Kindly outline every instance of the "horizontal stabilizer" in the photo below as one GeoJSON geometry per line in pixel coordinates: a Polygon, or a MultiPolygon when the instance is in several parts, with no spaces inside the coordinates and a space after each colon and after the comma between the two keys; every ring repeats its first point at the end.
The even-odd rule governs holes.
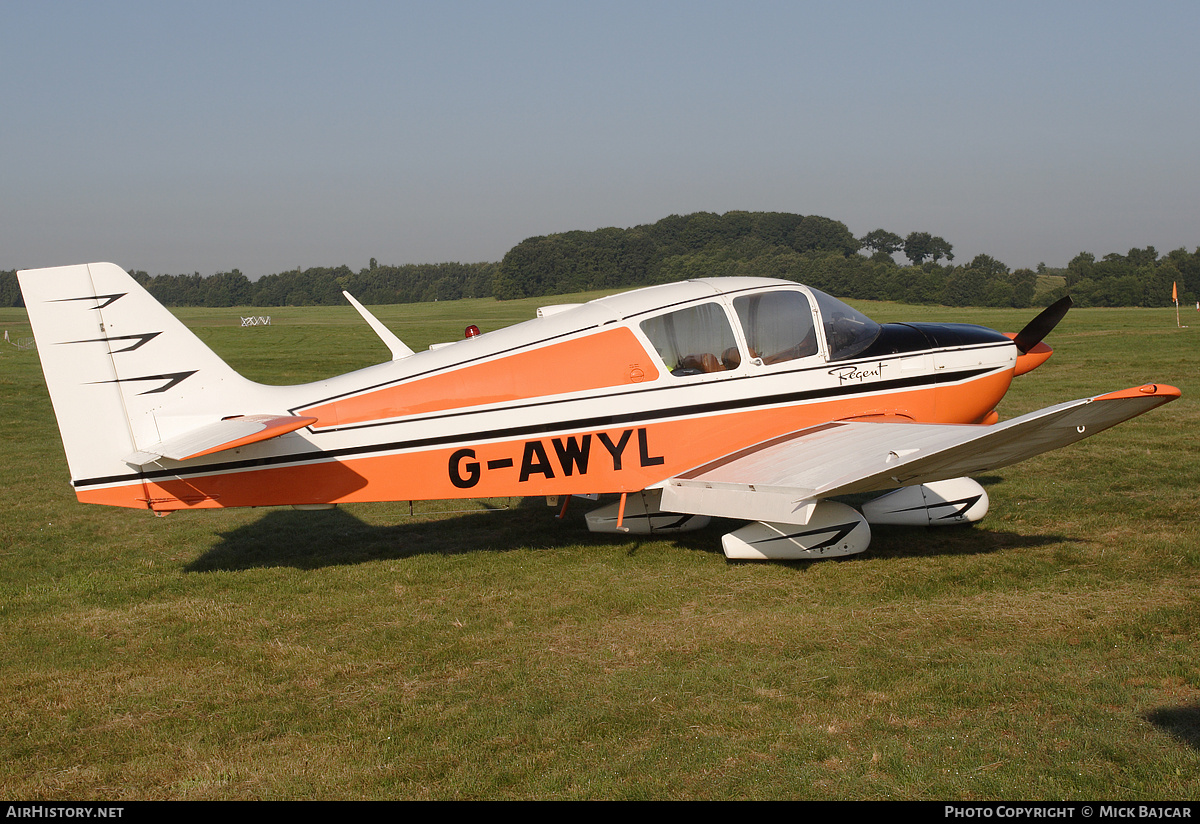
{"type": "Polygon", "coordinates": [[[140,466],[162,458],[182,461],[266,440],[295,431],[316,422],[318,418],[289,415],[245,415],[220,420],[130,454],[124,460],[129,464],[140,466]]]}
{"type": "Polygon", "coordinates": [[[833,422],[805,429],[752,446],[669,479],[663,486],[662,510],[800,523],[806,520],[788,512],[816,499],[933,482],[1000,468],[1080,440],[1180,397],[1178,388],[1159,384],[1139,387],[1053,406],[1001,423],[989,425],[960,425],[857,421],[833,422]]]}

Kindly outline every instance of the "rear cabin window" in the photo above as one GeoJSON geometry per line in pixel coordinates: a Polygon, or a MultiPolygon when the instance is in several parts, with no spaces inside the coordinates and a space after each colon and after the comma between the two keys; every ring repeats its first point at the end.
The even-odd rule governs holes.
{"type": "Polygon", "coordinates": [[[640,323],[641,330],[650,341],[670,372],[677,377],[727,371],[740,366],[741,358],[726,312],[719,303],[706,303],[648,319],[640,323]]]}
{"type": "Polygon", "coordinates": [[[769,365],[807,357],[818,353],[818,345],[812,310],[805,295],[796,291],[774,291],[765,293],[738,297],[733,302],[752,357],[761,359],[764,364],[769,365]]]}

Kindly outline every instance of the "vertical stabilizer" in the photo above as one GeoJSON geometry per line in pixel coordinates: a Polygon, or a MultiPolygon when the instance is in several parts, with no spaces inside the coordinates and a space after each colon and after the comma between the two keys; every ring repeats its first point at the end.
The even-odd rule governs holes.
{"type": "Polygon", "coordinates": [[[235,397],[252,384],[236,373],[121,268],[108,262],[22,271],[18,275],[64,445],[73,481],[102,478],[131,471],[123,458],[174,434],[160,431],[159,421],[165,412],[174,420],[211,405],[213,397],[235,397]]]}

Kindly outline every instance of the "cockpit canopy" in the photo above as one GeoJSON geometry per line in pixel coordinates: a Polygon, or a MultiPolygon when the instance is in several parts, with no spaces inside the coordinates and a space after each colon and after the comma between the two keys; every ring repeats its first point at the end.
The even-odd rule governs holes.
{"type": "Polygon", "coordinates": [[[819,355],[823,351],[818,336],[818,323],[827,359],[833,361],[851,358],[865,350],[880,335],[880,326],[850,306],[820,291],[795,289],[773,289],[736,295],[731,302],[740,336],[740,343],[725,304],[715,300],[697,304],[653,317],[641,322],[640,327],[673,376],[683,376],[737,370],[747,355],[753,364],[769,366],[819,355]],[[809,297],[810,293],[816,304],[815,311],[809,297]]]}

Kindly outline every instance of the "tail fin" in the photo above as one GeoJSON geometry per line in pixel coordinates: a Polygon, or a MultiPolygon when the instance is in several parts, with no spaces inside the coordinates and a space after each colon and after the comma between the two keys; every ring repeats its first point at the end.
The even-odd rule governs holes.
{"type": "Polygon", "coordinates": [[[121,268],[108,262],[21,271],[18,276],[67,456],[73,482],[125,475],[143,462],[136,457],[187,428],[212,419],[215,398],[231,413],[241,413],[236,400],[257,386],[236,373],[121,268]]]}

